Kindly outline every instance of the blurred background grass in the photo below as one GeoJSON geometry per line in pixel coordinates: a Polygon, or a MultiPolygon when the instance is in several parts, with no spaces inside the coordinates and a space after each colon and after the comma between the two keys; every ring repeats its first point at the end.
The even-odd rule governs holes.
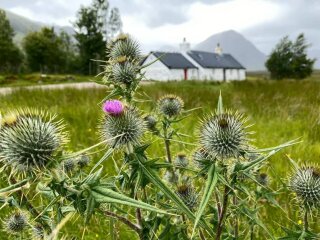
{"type": "MultiPolygon", "coordinates": [[[[269,173],[273,179],[272,184],[273,188],[281,187],[281,180],[286,181],[287,177],[290,172],[290,166],[285,154],[289,154],[292,158],[304,163],[319,163],[320,147],[320,82],[313,79],[301,81],[274,81],[256,80],[254,75],[250,77],[256,81],[248,81],[225,83],[220,84],[211,82],[183,82],[155,83],[142,86],[137,96],[138,100],[151,100],[156,101],[160,96],[170,93],[178,95],[185,100],[185,109],[203,107],[193,112],[190,117],[182,121],[182,126],[179,126],[180,131],[191,136],[182,140],[193,143],[197,138],[197,128],[202,117],[215,109],[219,93],[221,89],[225,107],[235,109],[247,115],[253,125],[252,129],[255,133],[255,145],[261,148],[273,146],[302,136],[303,142],[298,145],[285,149],[271,158],[267,167],[269,173]]],[[[11,109],[23,107],[34,107],[44,109],[57,114],[66,121],[71,140],[68,148],[73,151],[80,150],[98,142],[99,136],[97,129],[102,112],[98,104],[106,94],[106,89],[91,89],[77,90],[68,88],[63,90],[17,90],[12,94],[0,97],[0,111],[5,112],[11,109]]],[[[279,235],[282,233],[278,224],[288,226],[292,225],[287,216],[297,223],[301,218],[298,208],[292,200],[293,196],[284,193],[277,196],[285,212],[270,206],[262,214],[267,226],[279,235]]],[[[94,218],[87,229],[84,239],[108,239],[108,228],[109,218],[94,218]]],[[[68,234],[68,238],[75,235],[80,239],[84,230],[83,221],[79,219],[68,223],[64,231],[68,234]]],[[[164,156],[164,146],[158,142],[153,144],[149,151],[150,156],[164,156]]],[[[193,146],[174,143],[172,146],[175,153],[183,151],[191,155],[194,148],[193,146]]],[[[120,239],[135,239],[134,235],[118,222],[120,239]]],[[[140,104],[143,111],[148,112],[154,110],[154,104],[150,101],[146,101],[140,104]]],[[[115,172],[111,160],[105,164],[105,173],[110,176],[115,172]]],[[[312,227],[319,228],[315,218],[315,223],[312,227]]],[[[97,161],[99,154],[93,160],[97,161]]],[[[4,217],[2,212],[0,217],[4,217]]]]}

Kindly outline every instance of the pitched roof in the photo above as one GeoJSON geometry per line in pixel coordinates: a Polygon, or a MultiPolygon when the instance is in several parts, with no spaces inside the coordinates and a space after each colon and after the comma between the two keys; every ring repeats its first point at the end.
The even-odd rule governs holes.
{"type": "Polygon", "coordinates": [[[195,61],[201,66],[204,68],[227,68],[244,69],[244,67],[235,59],[229,54],[222,54],[220,55],[215,53],[200,51],[189,51],[187,54],[195,61]]]}
{"type": "Polygon", "coordinates": [[[198,68],[193,64],[186,58],[180,53],[170,52],[150,52],[156,57],[164,64],[170,69],[179,69],[194,68],[198,68]]]}

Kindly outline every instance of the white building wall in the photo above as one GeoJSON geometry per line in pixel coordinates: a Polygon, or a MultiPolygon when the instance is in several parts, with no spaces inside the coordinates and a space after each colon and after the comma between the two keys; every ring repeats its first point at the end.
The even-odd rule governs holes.
{"type": "MultiPolygon", "coordinates": [[[[184,69],[170,69],[159,60],[144,69],[145,73],[145,76],[147,80],[156,80],[160,81],[177,80],[184,80],[184,69]]],[[[187,72],[188,79],[191,80],[198,79],[198,70],[196,69],[188,69],[187,72]]],[[[156,60],[157,58],[152,54],[144,61],[144,65],[146,65],[156,60]]]]}
{"type": "Polygon", "coordinates": [[[245,80],[246,78],[246,70],[244,69],[240,69],[238,70],[239,74],[238,72],[239,76],[239,80],[245,80]]]}

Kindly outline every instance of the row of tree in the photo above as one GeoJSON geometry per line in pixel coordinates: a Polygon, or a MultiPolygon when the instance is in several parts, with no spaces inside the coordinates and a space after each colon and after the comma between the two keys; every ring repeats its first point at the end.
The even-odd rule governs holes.
{"type": "Polygon", "coordinates": [[[71,36],[64,32],[57,33],[53,28],[44,27],[39,32],[32,32],[25,36],[21,45],[21,49],[13,43],[14,32],[8,20],[4,11],[0,11],[0,72],[5,73],[15,73],[25,71],[48,73],[65,73],[96,74],[99,70],[99,63],[91,60],[94,59],[105,59],[105,47],[108,40],[121,31],[122,25],[120,14],[118,8],[110,8],[108,0],[93,0],[92,4],[87,7],[82,6],[77,14],[77,18],[74,24],[75,34],[71,36]]]}

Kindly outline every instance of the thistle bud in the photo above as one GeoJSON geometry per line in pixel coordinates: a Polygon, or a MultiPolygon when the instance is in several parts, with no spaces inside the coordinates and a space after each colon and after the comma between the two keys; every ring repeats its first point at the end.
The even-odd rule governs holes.
{"type": "MultiPolygon", "coordinates": [[[[130,144],[131,145],[138,145],[143,134],[145,130],[145,123],[136,109],[132,108],[126,108],[120,115],[116,114],[107,114],[102,121],[101,130],[102,137],[104,140],[108,140],[108,143],[110,146],[115,148],[130,144]]],[[[118,113],[118,110],[111,110],[115,113],[118,113]]]]}
{"type": "Polygon", "coordinates": [[[32,227],[32,234],[34,239],[40,239],[38,240],[42,239],[40,240],[44,239],[45,235],[44,229],[42,225],[38,224],[32,227]]]}
{"type": "Polygon", "coordinates": [[[28,218],[26,214],[20,211],[19,211],[10,216],[4,221],[5,229],[8,233],[15,234],[23,232],[27,227],[28,225],[28,218]]]}
{"type": "Polygon", "coordinates": [[[90,161],[90,160],[89,156],[85,155],[81,155],[77,162],[77,163],[79,167],[79,168],[83,168],[87,166],[88,166],[88,165],[90,161]]]}
{"type": "Polygon", "coordinates": [[[75,160],[71,158],[72,159],[68,159],[64,161],[63,162],[63,170],[68,173],[73,171],[74,170],[76,165],[75,164],[75,160]]]}
{"type": "Polygon", "coordinates": [[[305,166],[297,170],[291,177],[290,180],[290,188],[296,193],[297,197],[301,200],[305,207],[316,207],[320,206],[320,170],[318,167],[312,166],[305,166]]]}
{"type": "Polygon", "coordinates": [[[129,59],[133,61],[138,60],[140,60],[141,56],[141,53],[139,48],[139,44],[130,37],[127,34],[126,37],[122,37],[115,42],[114,43],[111,48],[110,51],[110,57],[115,60],[119,58],[120,57],[125,56],[129,59]]]}
{"type": "Polygon", "coordinates": [[[181,153],[176,156],[178,157],[176,157],[174,162],[176,166],[182,167],[184,168],[188,166],[189,162],[187,156],[183,153],[181,153]]]}
{"type": "Polygon", "coordinates": [[[215,160],[202,148],[199,148],[193,153],[192,158],[196,167],[200,170],[207,166],[207,163],[214,163],[215,160]]]}
{"type": "Polygon", "coordinates": [[[256,177],[257,182],[263,186],[267,186],[269,181],[268,179],[268,175],[265,173],[259,173],[256,177]]]}
{"type": "Polygon", "coordinates": [[[244,154],[249,147],[249,141],[248,137],[249,133],[245,131],[247,127],[244,125],[246,121],[241,114],[228,112],[230,113],[219,114],[215,114],[211,116],[204,120],[202,125],[200,129],[200,143],[207,152],[214,157],[219,159],[236,158],[244,154]]]}
{"type": "MultiPolygon", "coordinates": [[[[49,114],[33,110],[21,110],[14,113],[15,116],[14,121],[7,122],[0,128],[0,158],[5,165],[9,165],[14,169],[22,171],[26,171],[35,172],[35,171],[43,168],[53,161],[55,153],[63,146],[66,141],[65,135],[63,132],[64,127],[61,121],[55,121],[55,116],[50,116],[49,114]]],[[[11,112],[9,115],[13,115],[11,112]]]]}
{"type": "Polygon", "coordinates": [[[180,97],[173,95],[166,95],[158,100],[158,108],[160,112],[168,117],[174,117],[180,114],[182,110],[184,105],[183,101],[180,97]]]}
{"type": "Polygon", "coordinates": [[[179,175],[176,172],[172,171],[168,171],[168,169],[165,173],[164,177],[165,181],[170,182],[168,183],[174,184],[178,183],[179,179],[179,175]]]}
{"type": "Polygon", "coordinates": [[[112,76],[113,80],[117,83],[129,84],[135,81],[138,70],[136,66],[133,64],[129,62],[124,62],[126,63],[117,63],[113,66],[112,71],[112,76]]]}
{"type": "Polygon", "coordinates": [[[144,120],[146,124],[146,127],[151,131],[157,130],[156,129],[157,120],[154,116],[150,115],[148,115],[144,117],[144,120]]]}
{"type": "Polygon", "coordinates": [[[191,209],[192,209],[196,206],[197,202],[198,195],[195,192],[193,186],[192,186],[189,184],[183,184],[177,187],[177,193],[181,199],[186,205],[187,206],[191,209]]]}

